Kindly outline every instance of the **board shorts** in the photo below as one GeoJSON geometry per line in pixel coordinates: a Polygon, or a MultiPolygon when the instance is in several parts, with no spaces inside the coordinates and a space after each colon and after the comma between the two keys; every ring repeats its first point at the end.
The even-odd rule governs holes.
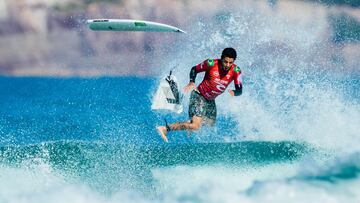
{"type": "Polygon", "coordinates": [[[194,90],[191,93],[189,105],[189,116],[191,120],[193,116],[203,117],[204,121],[208,120],[215,123],[216,119],[217,112],[216,109],[216,105],[215,100],[208,100],[203,97],[200,93],[194,90]]]}

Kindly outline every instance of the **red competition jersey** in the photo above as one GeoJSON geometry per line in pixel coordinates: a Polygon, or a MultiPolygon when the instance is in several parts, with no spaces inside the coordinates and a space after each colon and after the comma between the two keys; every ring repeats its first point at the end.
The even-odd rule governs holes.
{"type": "Polygon", "coordinates": [[[198,87],[199,92],[208,100],[214,100],[216,97],[224,92],[229,84],[233,81],[237,85],[242,85],[241,76],[241,71],[239,67],[234,63],[228,71],[224,70],[221,66],[221,59],[208,59],[201,63],[196,66],[196,73],[205,71],[205,76],[203,80],[198,87]]]}

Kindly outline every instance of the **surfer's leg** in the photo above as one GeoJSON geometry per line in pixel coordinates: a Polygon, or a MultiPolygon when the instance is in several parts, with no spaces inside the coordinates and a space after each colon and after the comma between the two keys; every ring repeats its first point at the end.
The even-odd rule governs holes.
{"type": "Polygon", "coordinates": [[[167,135],[168,131],[180,131],[178,130],[194,131],[200,129],[203,120],[202,116],[204,112],[204,102],[202,98],[199,94],[194,91],[193,90],[190,97],[189,108],[189,115],[190,121],[174,123],[174,124],[163,126],[158,126],[157,129],[159,133],[164,141],[168,142],[167,135]]]}
{"type": "Polygon", "coordinates": [[[215,120],[206,118],[206,120],[205,118],[203,123],[205,124],[205,125],[213,127],[215,125],[216,121],[215,120]]]}
{"type": "Polygon", "coordinates": [[[167,130],[166,126],[158,126],[157,129],[159,133],[160,134],[162,139],[166,142],[168,142],[167,134],[167,130]]]}
{"type": "Polygon", "coordinates": [[[202,117],[194,116],[193,117],[190,122],[180,122],[169,125],[167,131],[174,131],[183,130],[194,131],[200,129],[202,121],[202,117]]]}
{"type": "Polygon", "coordinates": [[[215,100],[210,100],[212,101],[207,101],[205,102],[205,106],[204,108],[205,110],[203,118],[203,123],[210,126],[214,126],[216,122],[217,113],[215,100]]]}
{"type": "Polygon", "coordinates": [[[189,115],[190,121],[186,122],[181,122],[175,123],[169,126],[168,127],[168,131],[171,130],[181,130],[194,131],[199,130],[203,122],[204,107],[204,103],[203,98],[200,94],[195,91],[192,91],[190,98],[189,107],[189,115]]]}
{"type": "Polygon", "coordinates": [[[193,117],[191,121],[184,122],[180,122],[176,123],[166,126],[158,126],[157,129],[162,138],[165,142],[168,142],[167,133],[170,131],[177,131],[181,130],[194,131],[200,129],[202,122],[202,117],[194,116],[193,117]]]}

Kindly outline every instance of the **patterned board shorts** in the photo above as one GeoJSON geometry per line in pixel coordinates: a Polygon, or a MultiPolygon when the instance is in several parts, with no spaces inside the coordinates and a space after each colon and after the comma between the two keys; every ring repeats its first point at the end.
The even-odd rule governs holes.
{"type": "Polygon", "coordinates": [[[216,116],[217,112],[216,111],[216,107],[215,100],[206,100],[201,94],[196,91],[192,91],[191,93],[189,105],[189,115],[190,119],[194,116],[202,117],[203,119],[208,120],[212,120],[214,123],[216,120],[216,116]]]}

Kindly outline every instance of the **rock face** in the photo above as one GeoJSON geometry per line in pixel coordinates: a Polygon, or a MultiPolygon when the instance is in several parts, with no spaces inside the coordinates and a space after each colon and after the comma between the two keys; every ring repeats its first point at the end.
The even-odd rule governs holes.
{"type": "MultiPolygon", "coordinates": [[[[134,74],[135,75],[153,75],[158,73],[150,67],[157,66],[162,57],[176,42],[177,46],[186,37],[175,34],[151,33],[127,33],[95,32],[90,30],[86,27],[85,20],[92,18],[124,18],[148,20],[170,24],[190,31],[192,35],[196,35],[198,31],[193,25],[206,27],[207,22],[217,22],[222,23],[222,16],[239,12],[256,11],[267,18],[275,18],[283,15],[292,23],[306,27],[311,25],[313,18],[321,18],[327,21],[329,15],[333,13],[346,13],[352,16],[356,20],[360,22],[359,9],[348,7],[333,7],[329,8],[309,3],[290,1],[259,1],[245,0],[237,1],[233,0],[208,2],[204,0],[189,1],[185,0],[115,0],[109,1],[81,0],[0,0],[0,75],[18,75],[85,76],[134,74]]],[[[357,66],[359,62],[355,58],[360,56],[357,36],[349,45],[346,41],[340,45],[334,44],[340,51],[344,50],[345,57],[343,57],[348,66],[357,66]]],[[[331,41],[331,34],[327,27],[322,27],[313,35],[317,35],[318,39],[331,41]]]]}

